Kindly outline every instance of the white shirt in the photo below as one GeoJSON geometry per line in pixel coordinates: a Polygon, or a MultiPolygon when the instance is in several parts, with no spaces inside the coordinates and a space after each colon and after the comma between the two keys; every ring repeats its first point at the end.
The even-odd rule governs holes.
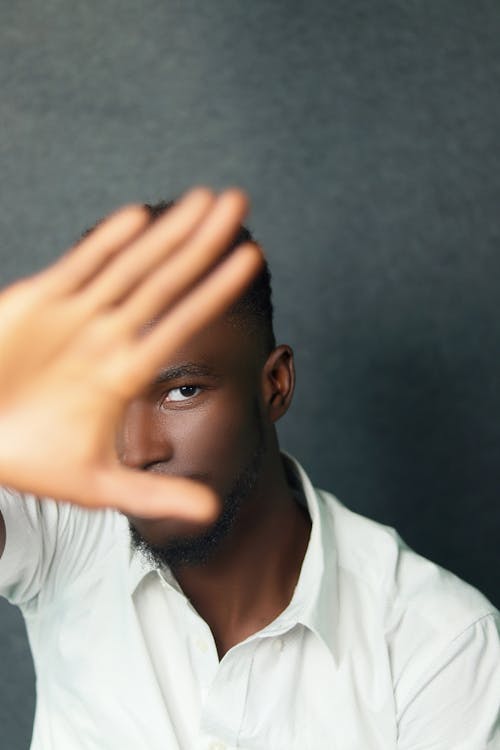
{"type": "Polygon", "coordinates": [[[169,571],[162,574],[142,563],[139,554],[131,554],[126,518],[113,511],[95,512],[2,490],[0,500],[7,533],[5,552],[0,562],[0,592],[19,605],[25,617],[37,675],[37,703],[32,750],[392,750],[489,750],[500,748],[500,614],[478,591],[408,549],[393,530],[351,512],[329,493],[314,489],[300,466],[289,461],[312,518],[311,537],[292,601],[276,620],[228,651],[220,662],[210,629],[187,600],[169,571]]]}

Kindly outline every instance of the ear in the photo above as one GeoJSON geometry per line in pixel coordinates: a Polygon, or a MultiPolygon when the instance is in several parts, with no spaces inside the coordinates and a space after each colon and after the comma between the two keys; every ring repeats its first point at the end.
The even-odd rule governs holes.
{"type": "Polygon", "coordinates": [[[294,355],[291,347],[287,345],[281,345],[272,351],[265,363],[262,373],[263,381],[263,391],[264,406],[271,422],[275,422],[286,413],[291,402],[294,390],[295,382],[294,355]]]}

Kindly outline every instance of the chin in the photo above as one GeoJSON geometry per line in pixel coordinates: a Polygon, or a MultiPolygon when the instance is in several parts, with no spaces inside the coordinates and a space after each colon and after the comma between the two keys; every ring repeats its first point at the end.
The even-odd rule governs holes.
{"type": "Polygon", "coordinates": [[[137,533],[141,539],[149,545],[157,547],[167,546],[172,538],[181,538],[192,539],[202,535],[206,534],[214,523],[204,524],[169,518],[161,519],[147,519],[128,516],[129,524],[137,533]]]}

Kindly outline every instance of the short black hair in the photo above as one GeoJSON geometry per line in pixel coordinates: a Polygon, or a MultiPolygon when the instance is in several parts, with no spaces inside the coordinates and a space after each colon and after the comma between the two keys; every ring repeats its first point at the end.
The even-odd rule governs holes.
{"type": "MultiPolygon", "coordinates": [[[[253,331],[256,324],[263,334],[266,353],[270,352],[276,345],[273,323],[274,310],[272,300],[271,275],[267,261],[264,260],[263,267],[240,298],[235,302],[227,314],[250,325],[253,331]]],[[[247,226],[241,225],[236,235],[227,249],[227,254],[243,243],[256,241],[254,236],[247,226]]],[[[149,212],[152,219],[156,219],[175,205],[175,200],[162,200],[153,204],[143,204],[149,212]]]]}

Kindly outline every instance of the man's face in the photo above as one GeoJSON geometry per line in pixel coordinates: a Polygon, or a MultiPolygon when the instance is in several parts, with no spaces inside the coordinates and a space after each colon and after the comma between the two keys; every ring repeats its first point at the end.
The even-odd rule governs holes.
{"type": "Polygon", "coordinates": [[[128,466],[161,474],[188,477],[203,482],[215,490],[224,503],[220,518],[206,533],[193,537],[173,538],[167,521],[159,520],[129,519],[134,543],[156,559],[172,566],[204,562],[228,533],[244,500],[250,495],[258,476],[265,438],[265,420],[261,399],[261,374],[265,356],[257,333],[248,333],[228,317],[223,317],[193,339],[166,362],[152,386],[129,405],[119,443],[120,458],[128,466]]]}

